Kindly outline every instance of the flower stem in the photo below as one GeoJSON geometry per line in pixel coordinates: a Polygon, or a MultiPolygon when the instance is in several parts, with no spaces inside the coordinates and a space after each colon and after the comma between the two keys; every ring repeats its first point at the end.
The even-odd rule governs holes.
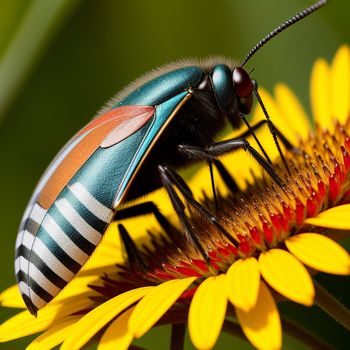
{"type": "Polygon", "coordinates": [[[184,345],[186,328],[186,324],[182,323],[180,324],[173,324],[171,330],[171,345],[170,349],[173,350],[182,350],[184,349],[184,345]]]}
{"type": "Polygon", "coordinates": [[[344,306],[341,302],[328,292],[325,288],[321,286],[318,282],[314,281],[316,291],[316,295],[315,304],[318,306],[330,316],[348,330],[350,331],[350,310],[344,306]]]}
{"type": "Polygon", "coordinates": [[[325,342],[321,339],[317,337],[312,333],[307,330],[296,323],[288,319],[283,317],[282,319],[283,329],[288,335],[298,340],[307,346],[311,349],[326,350],[333,350],[334,348],[325,342]]]}

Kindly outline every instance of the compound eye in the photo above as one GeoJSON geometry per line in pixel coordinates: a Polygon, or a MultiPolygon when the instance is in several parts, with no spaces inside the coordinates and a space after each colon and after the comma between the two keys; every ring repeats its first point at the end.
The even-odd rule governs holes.
{"type": "Polygon", "coordinates": [[[234,86],[237,96],[241,98],[245,98],[249,97],[252,93],[253,88],[253,84],[248,74],[244,69],[240,67],[236,67],[233,71],[232,76],[234,86]]]}

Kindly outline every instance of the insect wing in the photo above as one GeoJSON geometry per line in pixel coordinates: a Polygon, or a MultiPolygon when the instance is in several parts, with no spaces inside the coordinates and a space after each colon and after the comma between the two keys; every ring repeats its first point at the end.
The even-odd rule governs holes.
{"type": "Polygon", "coordinates": [[[146,106],[123,106],[115,109],[94,120],[71,139],[51,164],[39,182],[25,213],[16,241],[16,252],[15,269],[20,291],[29,310],[34,313],[49,301],[70,281],[85,262],[100,240],[101,235],[112,216],[112,210],[101,203],[83,186],[76,182],[69,189],[68,184],[84,166],[96,152],[102,150],[101,145],[107,140],[106,146],[116,145],[129,137],[149,121],[154,113],[154,108],[146,106]]]}

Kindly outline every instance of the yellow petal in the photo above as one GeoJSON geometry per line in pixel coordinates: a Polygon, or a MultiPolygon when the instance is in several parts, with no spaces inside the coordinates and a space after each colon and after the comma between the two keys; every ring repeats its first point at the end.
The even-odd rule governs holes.
{"type": "Polygon", "coordinates": [[[49,304],[42,309],[38,311],[37,319],[27,311],[24,311],[14,316],[3,323],[0,327],[0,341],[3,342],[19,338],[45,330],[58,320],[75,313],[90,307],[94,303],[89,299],[85,298],[81,298],[81,295],[74,298],[68,298],[63,302],[49,304]]]}
{"type": "Polygon", "coordinates": [[[328,273],[343,275],[350,275],[350,257],[344,248],[329,238],[319,234],[311,233],[303,233],[289,238],[286,240],[286,244],[289,251],[305,264],[317,270],[328,273]]]}
{"type": "Polygon", "coordinates": [[[130,317],[135,307],[131,307],[117,318],[118,319],[114,320],[104,333],[100,340],[98,344],[97,350],[111,350],[109,349],[127,350],[129,347],[133,339],[133,335],[128,329],[127,325],[130,317]]]}
{"type": "Polygon", "coordinates": [[[278,119],[278,129],[285,133],[285,130],[290,130],[294,132],[295,136],[305,139],[308,137],[311,128],[309,120],[305,111],[298,99],[294,93],[287,85],[281,83],[276,85],[275,90],[276,101],[282,117],[278,119]]]}
{"type": "MultiPolygon", "coordinates": [[[[201,198],[203,189],[207,189],[208,187],[208,180],[210,184],[210,174],[208,166],[203,166],[198,169],[198,170],[189,181],[189,185],[196,198],[201,198]]],[[[218,175],[215,168],[214,169],[215,186],[220,193],[227,193],[227,189],[224,184],[222,180],[218,175]]],[[[212,191],[208,190],[206,190],[206,195],[207,193],[210,198],[212,198],[212,191]]]]}
{"type": "MultiPolygon", "coordinates": [[[[114,222],[109,225],[103,237],[102,241],[98,246],[90,258],[77,275],[77,277],[93,273],[96,268],[102,268],[106,266],[114,267],[115,272],[115,264],[123,264],[125,261],[125,251],[121,244],[118,232],[118,223],[114,222]]],[[[149,237],[146,230],[150,229],[154,231],[158,229],[159,225],[151,214],[136,218],[132,218],[125,220],[125,225],[130,232],[133,232],[133,238],[138,245],[149,244],[149,237]]],[[[166,215],[170,212],[171,204],[163,188],[149,195],[149,200],[162,207],[162,213],[166,215]]],[[[134,203],[136,204],[144,200],[143,198],[134,203]]],[[[72,282],[70,282],[66,289],[68,289],[72,282]]]]}
{"type": "Polygon", "coordinates": [[[293,256],[290,253],[280,249],[272,249],[261,254],[259,258],[259,264],[261,273],[264,279],[278,292],[288,298],[296,302],[309,306],[313,305],[314,295],[314,287],[310,276],[305,267],[293,256]]]}
{"type": "Polygon", "coordinates": [[[53,326],[48,330],[35,339],[32,343],[30,343],[26,350],[44,350],[51,349],[63,342],[70,333],[74,325],[82,316],[69,316],[59,321],[55,322],[53,326]]]}
{"type": "MultiPolygon", "coordinates": [[[[275,122],[275,118],[278,119],[280,115],[280,112],[277,105],[275,101],[269,92],[265,89],[259,86],[259,90],[258,90],[262,100],[263,101],[266,108],[270,115],[273,119],[275,122]]],[[[260,105],[257,104],[254,111],[254,115],[253,120],[261,120],[265,119],[265,116],[260,106],[260,105]]]]}
{"type": "Polygon", "coordinates": [[[333,60],[331,67],[331,90],[332,112],[332,116],[338,119],[341,123],[345,123],[349,115],[350,109],[350,48],[346,45],[342,45],[338,50],[333,60]]]}
{"type": "MultiPolygon", "coordinates": [[[[247,183],[253,183],[255,178],[261,178],[262,169],[259,165],[247,152],[242,150],[239,150],[232,153],[225,157],[223,157],[222,161],[225,167],[230,170],[230,172],[237,183],[238,187],[243,190],[247,187],[247,183]]],[[[215,175],[215,183],[220,179],[220,175],[215,175]]],[[[207,188],[209,182],[206,181],[203,188],[207,188]]],[[[264,148],[266,143],[263,143],[264,148]]],[[[219,190],[222,191],[220,187],[219,186],[219,190]]],[[[251,142],[250,138],[248,142],[251,142]]],[[[208,174],[208,169],[206,169],[206,170],[208,174]]],[[[255,145],[253,146],[257,149],[255,145]]],[[[227,193],[226,186],[225,188],[227,193]]],[[[210,176],[209,179],[210,182],[210,176]]]]}
{"type": "Polygon", "coordinates": [[[227,302],[227,298],[224,290],[225,274],[213,277],[209,277],[200,285],[193,298],[190,306],[188,324],[190,337],[195,347],[200,350],[212,349],[214,346],[220,333],[226,312],[227,302]]]}
{"type": "MultiPolygon", "coordinates": [[[[97,284],[99,277],[96,275],[92,275],[94,276],[88,275],[90,276],[78,277],[74,279],[55,297],[54,302],[64,302],[62,301],[72,298],[74,298],[79,295],[81,299],[85,298],[89,298],[93,296],[98,296],[99,294],[91,289],[89,285],[93,284],[97,284]]],[[[109,271],[103,270],[107,273],[109,271]]],[[[114,266],[114,272],[115,270],[115,264],[114,266]]]]}
{"type": "Polygon", "coordinates": [[[167,281],[157,286],[139,302],[130,318],[128,325],[129,329],[135,337],[139,338],[149,330],[166,312],[177,300],[183,293],[196,279],[196,277],[189,277],[191,278],[178,279],[167,281]]]}
{"type": "Polygon", "coordinates": [[[331,111],[331,103],[330,90],[331,80],[330,69],[328,63],[323,59],[318,59],[315,63],[312,70],[310,83],[311,99],[311,105],[314,118],[315,122],[319,124],[323,128],[328,128],[332,131],[333,125],[331,111]]]}
{"type": "Polygon", "coordinates": [[[64,342],[60,350],[70,350],[79,349],[84,345],[102,328],[117,315],[151,291],[155,287],[141,287],[143,288],[134,289],[119,295],[111,299],[92,310],[77,322],[70,335],[64,342]]]}
{"type": "Polygon", "coordinates": [[[8,288],[2,292],[0,294],[0,304],[2,307],[21,308],[26,308],[26,307],[21,296],[17,285],[15,285],[8,288]]]}
{"type": "Polygon", "coordinates": [[[226,275],[225,281],[225,285],[228,298],[233,305],[247,312],[255,306],[257,299],[259,290],[260,276],[259,265],[256,259],[252,257],[247,259],[239,259],[230,267],[226,275]]]}
{"type": "Polygon", "coordinates": [[[254,308],[247,312],[240,309],[236,309],[236,314],[243,331],[248,339],[257,349],[266,350],[277,350],[281,348],[282,338],[281,324],[278,310],[274,300],[268,288],[263,281],[261,281],[258,296],[257,302],[254,308]]]}
{"type": "Polygon", "coordinates": [[[327,210],[322,212],[315,217],[309,218],[304,221],[304,223],[317,226],[336,229],[350,230],[350,215],[349,217],[350,209],[350,204],[344,204],[346,205],[341,205],[327,210]]]}

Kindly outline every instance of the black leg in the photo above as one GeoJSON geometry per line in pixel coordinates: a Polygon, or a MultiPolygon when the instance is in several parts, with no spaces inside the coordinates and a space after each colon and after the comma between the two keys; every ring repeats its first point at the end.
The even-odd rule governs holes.
{"type": "Polygon", "coordinates": [[[159,224],[162,228],[170,237],[170,238],[175,239],[178,235],[178,231],[166,218],[159,210],[156,205],[152,201],[148,201],[126,208],[117,211],[114,217],[114,221],[119,221],[125,219],[144,215],[149,214],[153,214],[159,224]]]}
{"type": "MultiPolygon", "coordinates": [[[[270,122],[274,129],[278,137],[286,149],[293,152],[297,153],[301,152],[292,144],[290,142],[279,129],[275,126],[271,120],[270,121],[270,122]]],[[[259,129],[263,126],[268,124],[268,120],[264,119],[251,126],[251,130],[255,131],[259,129]]],[[[246,138],[252,134],[253,133],[249,130],[237,136],[240,138],[246,138]]]]}
{"type": "Polygon", "coordinates": [[[222,179],[229,190],[233,193],[237,193],[239,190],[239,188],[237,184],[228,171],[225,167],[220,160],[216,159],[212,161],[218,171],[222,179]]]}
{"type": "Polygon", "coordinates": [[[270,118],[270,117],[262,100],[256,88],[253,89],[253,90],[258,102],[261,107],[266,119],[267,123],[267,124],[272,135],[276,146],[282,160],[287,171],[288,171],[289,175],[291,174],[288,166],[284,156],[282,152],[278,141],[276,129],[270,118]]]}
{"type": "Polygon", "coordinates": [[[252,147],[246,139],[242,138],[234,138],[236,139],[227,140],[212,144],[204,149],[192,146],[182,145],[178,146],[179,150],[187,153],[193,157],[204,160],[212,160],[222,155],[232,152],[236,150],[243,149],[251,154],[253,157],[280,187],[284,187],[284,184],[271,165],[252,147]]]}
{"type": "MultiPolygon", "coordinates": [[[[260,142],[255,133],[255,129],[250,125],[245,115],[241,113],[239,114],[246,125],[248,129],[248,135],[251,134],[254,138],[258,145],[258,146],[262,152],[266,159],[271,165],[272,163],[267,153],[260,142]]],[[[240,136],[238,137],[243,137],[241,136],[240,136]]],[[[246,138],[245,136],[244,138],[246,138]]]]}
{"type": "Polygon", "coordinates": [[[131,238],[128,232],[125,227],[121,224],[119,224],[118,227],[119,233],[124,245],[127,255],[129,263],[131,267],[136,266],[143,269],[146,267],[145,264],[140,256],[136,246],[134,242],[131,238]]]}
{"type": "Polygon", "coordinates": [[[213,169],[213,165],[216,165],[215,166],[226,186],[231,192],[236,193],[239,189],[239,188],[235,181],[229,173],[225,167],[220,160],[216,159],[212,160],[209,160],[208,162],[210,173],[211,182],[213,197],[214,198],[215,210],[217,211],[219,206],[217,198],[217,193],[215,185],[214,174],[213,169]]]}
{"type": "MultiPolygon", "coordinates": [[[[173,187],[173,178],[169,177],[165,167],[161,166],[158,166],[160,173],[161,178],[163,185],[166,190],[168,194],[174,210],[178,216],[183,227],[188,240],[193,243],[206,262],[209,263],[210,261],[208,256],[206,252],[199,241],[195,232],[185,213],[185,206],[184,204],[173,187]]],[[[187,190],[183,192],[187,194],[187,190]]]]}
{"type": "Polygon", "coordinates": [[[185,207],[181,200],[178,196],[176,192],[173,187],[174,185],[179,190],[189,204],[199,212],[203,216],[213,224],[231,243],[236,244],[232,236],[228,232],[218,221],[217,217],[213,214],[206,208],[202,204],[195,200],[193,196],[188,195],[187,191],[182,187],[181,183],[177,181],[177,177],[179,176],[175,171],[168,167],[159,165],[158,167],[164,186],[167,190],[170,198],[173,204],[175,210],[177,213],[177,209],[174,205],[175,199],[181,202],[179,209],[183,212],[185,207]]]}
{"type": "Polygon", "coordinates": [[[210,174],[211,179],[211,183],[213,195],[215,207],[215,211],[216,210],[218,209],[218,205],[217,196],[215,185],[214,176],[213,168],[213,164],[212,160],[209,160],[208,162],[210,174]]]}

